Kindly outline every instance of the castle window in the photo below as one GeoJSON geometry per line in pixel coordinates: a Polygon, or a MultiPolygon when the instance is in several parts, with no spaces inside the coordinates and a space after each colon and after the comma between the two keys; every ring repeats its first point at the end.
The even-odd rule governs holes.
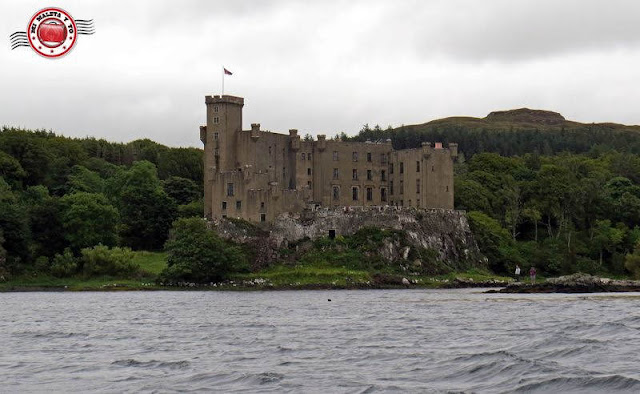
{"type": "Polygon", "coordinates": [[[352,155],[352,160],[355,162],[359,161],[358,160],[358,152],[353,152],[352,155]]]}
{"type": "Polygon", "coordinates": [[[420,194],[420,179],[416,179],[416,194],[420,194]]]}
{"type": "Polygon", "coordinates": [[[400,162],[399,165],[400,166],[399,169],[400,174],[403,174],[404,172],[404,163],[402,162],[400,162]]]}
{"type": "Polygon", "coordinates": [[[263,202],[260,203],[260,208],[263,209],[264,209],[265,205],[265,203],[263,202]]]}
{"type": "Polygon", "coordinates": [[[434,172],[434,166],[432,166],[432,172],[434,172]]]}
{"type": "Polygon", "coordinates": [[[352,179],[357,181],[358,177],[357,169],[353,169],[352,172],[352,179]]]}
{"type": "Polygon", "coordinates": [[[214,117],[213,119],[213,123],[216,124],[220,123],[219,122],[219,117],[214,117]]]}
{"type": "Polygon", "coordinates": [[[260,220],[261,222],[265,222],[266,220],[266,214],[262,213],[260,215],[260,220]]]}
{"type": "Polygon", "coordinates": [[[305,159],[305,153],[302,153],[301,156],[301,160],[304,161],[305,159]]]}
{"type": "Polygon", "coordinates": [[[312,160],[312,154],[311,153],[307,153],[307,158],[308,160],[312,160]]]}
{"type": "Polygon", "coordinates": [[[286,169],[284,166],[282,169],[282,173],[283,181],[286,176],[286,169]]]}
{"type": "Polygon", "coordinates": [[[223,213],[222,218],[227,218],[227,216],[228,215],[224,214],[223,213]]]}
{"type": "Polygon", "coordinates": [[[420,172],[420,161],[416,161],[416,172],[420,172]]]}
{"type": "Polygon", "coordinates": [[[381,188],[380,191],[381,197],[381,201],[386,202],[387,200],[386,190],[385,188],[381,188]]]}
{"type": "Polygon", "coordinates": [[[352,187],[352,200],[354,201],[358,201],[359,199],[358,193],[359,191],[358,187],[352,187]]]}
{"type": "Polygon", "coordinates": [[[372,179],[372,170],[367,170],[367,180],[371,181],[372,179]]]}
{"type": "Polygon", "coordinates": [[[214,106],[213,108],[215,113],[219,112],[218,111],[218,106],[214,106]]]}
{"type": "Polygon", "coordinates": [[[227,196],[234,196],[234,184],[232,183],[228,183],[227,186],[227,196]]]}
{"type": "Polygon", "coordinates": [[[366,191],[366,195],[367,201],[372,201],[373,199],[373,192],[371,187],[368,187],[366,191]]]}
{"type": "Polygon", "coordinates": [[[270,145],[268,148],[269,155],[271,155],[272,152],[271,147],[270,145]]]}
{"type": "Polygon", "coordinates": [[[338,179],[339,177],[339,172],[338,168],[334,168],[333,171],[333,179],[338,179]]]}
{"type": "Polygon", "coordinates": [[[215,148],[214,150],[214,154],[215,156],[219,156],[219,148],[215,148]]]}
{"type": "Polygon", "coordinates": [[[390,181],[389,184],[390,195],[393,195],[394,193],[393,181],[390,181]]]}
{"type": "Polygon", "coordinates": [[[402,195],[403,193],[403,180],[400,180],[399,189],[399,194],[402,195]]]}
{"type": "Polygon", "coordinates": [[[214,140],[218,140],[219,134],[220,133],[216,132],[214,134],[214,140]]]}
{"type": "Polygon", "coordinates": [[[372,156],[371,152],[367,152],[367,162],[372,162],[372,156]]]}
{"type": "Polygon", "coordinates": [[[311,176],[312,174],[312,170],[313,169],[309,168],[307,170],[307,175],[311,176]]]}
{"type": "Polygon", "coordinates": [[[381,164],[386,164],[387,162],[387,155],[386,153],[382,153],[380,156],[381,162],[381,164]]]}
{"type": "Polygon", "coordinates": [[[338,161],[338,151],[333,151],[333,161],[338,161]]]}
{"type": "Polygon", "coordinates": [[[389,168],[389,173],[392,174],[394,173],[394,164],[392,163],[390,163],[389,168]]]}
{"type": "Polygon", "coordinates": [[[335,200],[339,200],[340,190],[338,186],[334,186],[333,189],[333,199],[335,200]]]}
{"type": "Polygon", "coordinates": [[[420,199],[417,199],[416,202],[416,206],[419,207],[420,207],[420,199]]]}
{"type": "Polygon", "coordinates": [[[386,172],[385,170],[381,170],[381,179],[382,181],[386,181],[386,172]]]}
{"type": "Polygon", "coordinates": [[[446,186],[446,192],[450,191],[449,190],[448,186],[446,186]]]}
{"type": "Polygon", "coordinates": [[[227,208],[227,203],[228,202],[224,201],[222,203],[222,210],[226,210],[227,208]]]}
{"type": "Polygon", "coordinates": [[[311,190],[312,183],[313,182],[309,181],[307,183],[308,188],[310,188],[311,190]]]}
{"type": "Polygon", "coordinates": [[[400,200],[400,206],[404,206],[404,204],[403,200],[400,200]]]}
{"type": "Polygon", "coordinates": [[[242,206],[242,204],[240,200],[239,200],[237,201],[236,202],[236,210],[241,210],[242,206]]]}

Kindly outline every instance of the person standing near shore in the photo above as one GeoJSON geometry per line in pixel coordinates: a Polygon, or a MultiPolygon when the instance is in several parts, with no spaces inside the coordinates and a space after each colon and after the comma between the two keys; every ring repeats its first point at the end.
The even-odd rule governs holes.
{"type": "Polygon", "coordinates": [[[520,280],[521,269],[520,269],[519,265],[516,264],[515,271],[515,278],[516,282],[519,282],[520,280]]]}
{"type": "Polygon", "coordinates": [[[531,281],[531,284],[535,284],[536,276],[536,270],[534,266],[532,266],[529,272],[531,281]]]}

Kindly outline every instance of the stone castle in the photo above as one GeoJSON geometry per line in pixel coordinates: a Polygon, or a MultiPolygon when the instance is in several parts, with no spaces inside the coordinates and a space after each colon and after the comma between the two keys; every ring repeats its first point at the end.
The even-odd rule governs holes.
{"type": "Polygon", "coordinates": [[[251,130],[242,130],[243,98],[227,95],[205,96],[207,111],[207,125],[200,127],[200,137],[204,145],[204,170],[205,218],[239,218],[254,222],[271,222],[282,213],[301,213],[307,209],[314,210],[319,207],[379,207],[386,206],[453,209],[454,200],[453,179],[453,161],[457,154],[457,144],[452,143],[446,148],[440,143],[424,143],[417,149],[394,150],[390,141],[378,142],[355,142],[326,139],[326,135],[318,135],[316,140],[308,141],[300,138],[296,129],[290,129],[288,135],[260,130],[260,124],[251,124],[251,130]]]}

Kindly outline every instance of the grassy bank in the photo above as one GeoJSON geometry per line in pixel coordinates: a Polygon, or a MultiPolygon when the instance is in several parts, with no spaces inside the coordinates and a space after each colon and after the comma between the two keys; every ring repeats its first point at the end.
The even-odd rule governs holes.
{"type": "Polygon", "coordinates": [[[132,262],[140,267],[139,273],[133,278],[96,277],[88,278],[81,276],[76,276],[64,278],[59,278],[49,275],[35,274],[26,274],[12,278],[4,282],[0,282],[0,291],[65,290],[71,291],[96,290],[136,290],[159,289],[163,287],[155,285],[155,281],[160,272],[166,267],[166,253],[162,252],[158,252],[136,251],[134,255],[132,262]]]}
{"type": "MultiPolygon", "coordinates": [[[[466,281],[470,286],[474,283],[496,281],[507,282],[509,278],[498,276],[485,271],[476,270],[435,276],[405,276],[395,273],[381,272],[332,266],[325,264],[314,264],[310,265],[276,265],[260,271],[232,276],[229,281],[204,288],[222,290],[266,290],[332,288],[338,289],[395,288],[441,288],[452,287],[466,281]],[[411,281],[411,285],[404,285],[401,280],[405,277],[411,281]]],[[[140,274],[135,278],[118,278],[110,277],[84,278],[80,276],[68,278],[58,278],[46,275],[31,276],[25,275],[13,278],[5,282],[0,282],[0,291],[40,291],[55,290],[80,291],[152,290],[165,290],[178,288],[157,285],[155,281],[159,274],[166,266],[166,254],[159,252],[135,252],[134,262],[140,266],[140,274]]]]}

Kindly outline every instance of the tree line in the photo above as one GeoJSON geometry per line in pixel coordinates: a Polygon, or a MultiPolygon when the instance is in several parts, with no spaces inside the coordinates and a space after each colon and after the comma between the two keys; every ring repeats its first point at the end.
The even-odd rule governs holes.
{"type": "MultiPolygon", "coordinates": [[[[70,258],[100,253],[86,250],[97,246],[129,248],[135,250],[158,250],[163,248],[173,221],[180,217],[202,216],[203,161],[201,148],[170,148],[146,139],[123,144],[88,138],[68,138],[46,131],[32,131],[4,127],[0,132],[0,277],[36,271],[41,272],[64,272],[70,258]]],[[[92,261],[90,256],[78,261],[92,261]]]]}
{"type": "Polygon", "coordinates": [[[460,155],[455,166],[455,209],[468,210],[471,227],[482,251],[488,258],[493,271],[502,273],[511,272],[516,264],[526,267],[534,265],[547,275],[578,272],[618,274],[640,273],[640,128],[611,124],[584,124],[564,122],[552,126],[503,122],[495,123],[480,119],[454,118],[418,125],[384,129],[365,125],[356,136],[350,138],[343,134],[336,138],[362,141],[391,139],[394,149],[417,148],[424,141],[458,142],[460,155]]]}

